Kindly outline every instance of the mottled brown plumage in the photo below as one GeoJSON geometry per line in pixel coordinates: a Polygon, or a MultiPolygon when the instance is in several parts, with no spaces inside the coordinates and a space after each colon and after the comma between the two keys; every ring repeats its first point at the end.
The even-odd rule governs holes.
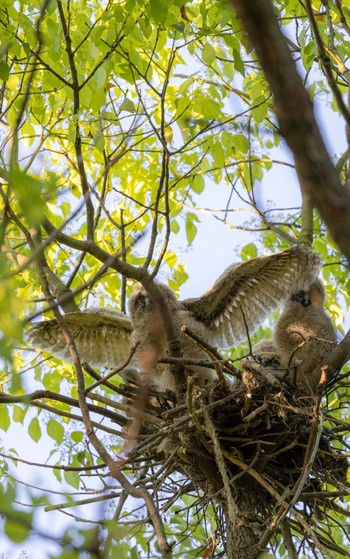
{"type": "Polygon", "coordinates": [[[262,340],[254,345],[252,349],[252,356],[254,361],[263,367],[265,371],[281,381],[286,381],[287,374],[287,370],[281,366],[281,358],[278,352],[277,348],[275,344],[272,340],[262,340]]]}
{"type": "MultiPolygon", "coordinates": [[[[200,297],[180,301],[168,286],[157,284],[169,308],[171,318],[178,333],[183,356],[191,359],[206,358],[206,353],[180,330],[182,325],[186,325],[198,336],[208,343],[221,348],[231,347],[251,335],[274,308],[289,296],[293,289],[305,290],[315,281],[319,270],[319,257],[306,248],[296,247],[289,250],[230,266],[210,289],[200,297]]],[[[128,305],[131,320],[121,313],[99,309],[82,313],[67,313],[65,319],[76,342],[78,352],[82,361],[88,361],[91,365],[117,367],[125,358],[132,344],[139,344],[133,363],[141,372],[153,368],[153,381],[161,388],[175,388],[168,365],[156,364],[159,357],[167,354],[167,343],[157,307],[140,284],[136,284],[128,305]]],[[[55,320],[33,324],[30,336],[33,345],[69,361],[69,353],[62,334],[55,320]]],[[[209,368],[191,366],[186,368],[186,375],[198,373],[201,381],[211,376],[209,368]]]]}
{"type": "Polygon", "coordinates": [[[325,291],[321,281],[317,279],[308,290],[296,290],[285,303],[281,314],[277,322],[274,337],[274,341],[280,360],[282,368],[288,369],[288,376],[295,384],[313,392],[317,389],[321,374],[320,364],[326,355],[334,346],[337,339],[336,330],[324,308],[325,296],[325,291]]]}
{"type": "MultiPolygon", "coordinates": [[[[167,343],[162,323],[156,306],[142,285],[137,283],[129,300],[128,307],[133,327],[131,342],[134,345],[138,344],[136,358],[142,380],[143,374],[147,378],[149,369],[153,369],[152,380],[161,390],[169,389],[174,390],[175,384],[168,365],[157,363],[158,357],[167,355],[167,343]]],[[[209,359],[204,350],[181,331],[182,325],[187,325],[202,339],[206,342],[210,343],[210,333],[204,325],[189,314],[182,302],[177,299],[174,293],[167,285],[157,284],[165,299],[176,330],[180,339],[182,356],[194,359],[209,359]]],[[[195,366],[186,366],[185,372],[186,376],[198,373],[202,383],[213,376],[211,368],[195,366]]]]}
{"type": "Polygon", "coordinates": [[[259,362],[264,368],[276,370],[281,368],[281,359],[278,353],[277,348],[274,342],[269,340],[260,340],[252,349],[253,356],[255,360],[259,362]]]}

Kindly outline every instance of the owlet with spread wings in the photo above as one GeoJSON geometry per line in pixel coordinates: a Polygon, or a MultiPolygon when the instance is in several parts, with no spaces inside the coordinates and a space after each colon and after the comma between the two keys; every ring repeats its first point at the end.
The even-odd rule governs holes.
{"type": "MultiPolygon", "coordinates": [[[[206,343],[221,348],[232,347],[252,334],[273,309],[289,297],[295,289],[305,290],[318,278],[320,259],[307,248],[295,247],[285,251],[235,264],[226,269],[211,288],[198,298],[178,300],[173,291],[164,284],[156,283],[168,306],[171,318],[179,336],[183,358],[206,359],[207,355],[202,348],[183,333],[180,329],[184,324],[206,343]]],[[[141,284],[136,284],[128,304],[130,317],[119,312],[101,308],[65,314],[64,318],[76,345],[81,360],[93,366],[118,367],[128,356],[132,346],[138,345],[131,364],[139,370],[141,377],[147,351],[155,364],[159,358],[167,355],[167,341],[157,307],[141,284]]],[[[55,319],[33,324],[29,335],[32,345],[69,362],[70,354],[64,337],[55,319]]],[[[154,366],[153,381],[160,389],[174,389],[174,382],[168,365],[159,363],[154,366]]],[[[212,375],[209,369],[193,365],[186,367],[186,376],[198,373],[201,382],[212,375]]]]}

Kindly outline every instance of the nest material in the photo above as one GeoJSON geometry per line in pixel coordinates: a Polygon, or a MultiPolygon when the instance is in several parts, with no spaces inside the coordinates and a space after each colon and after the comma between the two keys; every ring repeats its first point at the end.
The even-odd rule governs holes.
{"type": "MultiPolygon", "coordinates": [[[[334,508],[335,498],[347,493],[347,458],[333,443],[335,435],[330,428],[322,428],[317,438],[313,432],[320,420],[321,412],[316,410],[315,399],[296,390],[292,391],[273,376],[247,364],[242,371],[242,379],[234,382],[211,381],[203,388],[197,387],[195,377],[189,379],[186,402],[176,407],[173,395],[154,392],[149,400],[147,413],[158,421],[143,420],[143,435],[148,434],[132,451],[130,461],[142,459],[164,465],[165,474],[177,471],[184,473],[194,486],[204,491],[208,499],[222,508],[224,520],[221,529],[223,538],[227,532],[227,523],[232,521],[237,511],[250,527],[260,538],[273,517],[278,513],[278,496],[304,512],[308,520],[315,514],[317,519],[322,518],[323,511],[330,507],[334,508]]],[[[131,391],[129,386],[126,391],[130,398],[131,391]]]]}

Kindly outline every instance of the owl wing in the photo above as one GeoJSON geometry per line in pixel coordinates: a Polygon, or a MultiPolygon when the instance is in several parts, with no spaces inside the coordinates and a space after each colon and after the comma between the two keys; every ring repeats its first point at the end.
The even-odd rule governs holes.
{"type": "Polygon", "coordinates": [[[308,288],[318,275],[320,267],[320,258],[309,249],[304,247],[295,247],[285,251],[262,257],[257,258],[230,266],[219,278],[213,286],[199,298],[183,300],[183,305],[212,332],[212,343],[222,347],[229,347],[253,334],[259,325],[270,313],[274,309],[294,291],[308,288]]]}
{"type": "MultiPolygon", "coordinates": [[[[86,362],[93,366],[104,366],[117,367],[128,357],[131,347],[131,340],[132,326],[129,318],[123,313],[102,308],[94,308],[80,312],[72,312],[64,315],[64,319],[75,342],[81,361],[86,362]]],[[[35,347],[63,359],[68,362],[72,361],[64,336],[56,320],[52,319],[33,324],[28,333],[29,342],[35,347]]]]}

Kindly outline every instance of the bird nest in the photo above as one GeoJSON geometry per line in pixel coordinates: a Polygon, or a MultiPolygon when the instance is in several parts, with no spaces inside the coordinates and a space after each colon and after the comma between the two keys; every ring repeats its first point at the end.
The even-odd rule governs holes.
{"type": "MultiPolygon", "coordinates": [[[[257,363],[244,359],[241,364],[242,369],[234,383],[223,379],[208,382],[204,387],[198,387],[196,376],[190,377],[182,403],[178,405],[174,394],[149,390],[146,404],[142,389],[130,383],[123,386],[124,397],[129,404],[131,418],[126,437],[126,445],[130,444],[129,465],[142,464],[161,466],[161,480],[176,472],[186,476],[182,491],[196,490],[216,507],[220,532],[224,548],[229,557],[254,557],[237,548],[239,537],[230,545],[227,541],[228,534],[242,530],[242,517],[244,529],[254,531],[254,549],[264,549],[287,525],[288,533],[299,534],[299,540],[305,545],[316,547],[325,553],[332,549],[344,555],[343,551],[320,527],[329,510],[345,513],[339,505],[339,498],[348,494],[347,470],[348,464],[345,454],[341,449],[341,424],[321,410],[321,394],[312,397],[280,381],[257,363]]],[[[169,497],[171,502],[182,493],[177,487],[177,493],[169,497]]],[[[161,490],[160,478],[156,477],[157,490],[161,490]]],[[[249,534],[244,534],[243,540],[249,540],[249,534]]],[[[154,486],[154,477],[149,486],[154,486]]]]}

